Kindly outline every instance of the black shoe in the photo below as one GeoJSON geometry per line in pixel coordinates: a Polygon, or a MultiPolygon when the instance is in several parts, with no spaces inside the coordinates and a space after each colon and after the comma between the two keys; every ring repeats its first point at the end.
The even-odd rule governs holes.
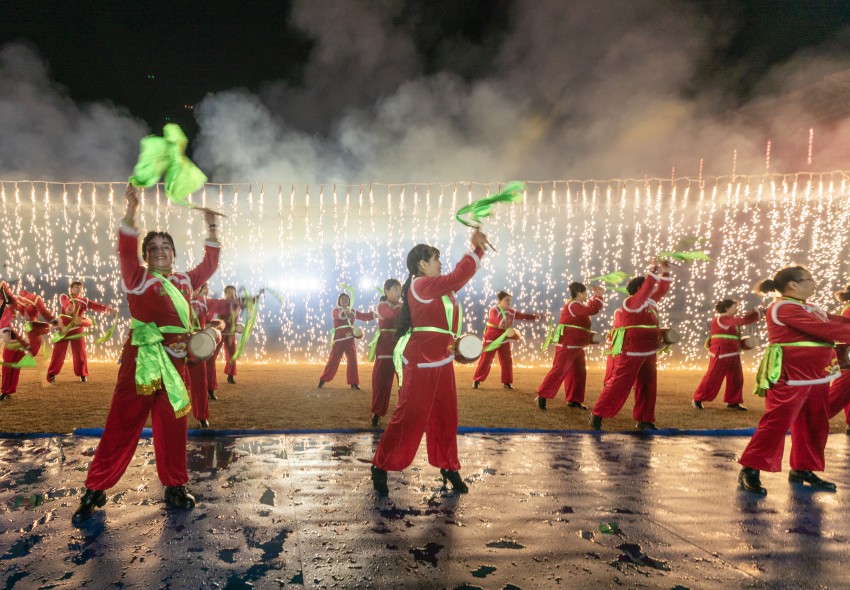
{"type": "Polygon", "coordinates": [[[208,389],[208,396],[209,400],[218,400],[217,396],[214,390],[210,389],[209,391],[208,389]]]}
{"type": "Polygon", "coordinates": [[[655,424],[650,422],[639,421],[636,425],[636,429],[640,431],[654,430],[658,430],[655,424]]]}
{"type": "Polygon", "coordinates": [[[165,488],[164,500],[167,504],[172,507],[184,510],[192,509],[195,505],[196,501],[193,495],[187,490],[185,486],[169,486],[165,488]]]}
{"type": "Polygon", "coordinates": [[[850,424],[848,424],[847,426],[846,424],[845,434],[849,436],[850,436],[850,424]]]}
{"type": "Polygon", "coordinates": [[[836,484],[822,479],[815,474],[814,472],[805,470],[796,470],[792,469],[789,473],[789,481],[795,483],[809,483],[812,488],[827,491],[836,491],[836,484]]]}
{"type": "Polygon", "coordinates": [[[567,407],[571,408],[575,408],[585,410],[589,409],[585,405],[579,402],[576,402],[572,401],[567,403],[567,407]]]}
{"type": "Polygon", "coordinates": [[[701,401],[694,400],[693,399],[691,404],[693,408],[698,410],[702,410],[704,409],[701,401]]]}
{"type": "Polygon", "coordinates": [[[512,385],[511,383],[504,383],[503,386],[503,388],[509,390],[513,390],[515,389],[512,385]]]}
{"type": "Polygon", "coordinates": [[[744,490],[765,496],[767,495],[767,490],[761,485],[760,478],[760,474],[759,470],[746,467],[743,467],[740,472],[738,478],[739,485],[744,490]]]}
{"type": "Polygon", "coordinates": [[[373,486],[378,495],[387,497],[389,492],[387,482],[387,472],[373,465],[371,467],[371,478],[373,482],[373,486]]]}
{"type": "Polygon", "coordinates": [[[52,383],[56,381],[56,377],[55,375],[47,374],[46,378],[47,382],[52,383]]]}
{"type": "Polygon", "coordinates": [[[200,423],[200,427],[203,429],[209,429],[210,427],[209,421],[207,420],[201,420],[200,423]]]}
{"type": "Polygon", "coordinates": [[[320,389],[324,387],[322,386],[326,383],[322,380],[319,380],[317,388],[320,389]]]}
{"type": "Polygon", "coordinates": [[[80,382],[83,383],[87,382],[87,380],[86,376],[80,376],[80,382]]]}
{"type": "Polygon", "coordinates": [[[473,389],[479,389],[480,382],[478,381],[473,381],[473,389]]]}
{"type": "Polygon", "coordinates": [[[227,383],[230,384],[237,384],[233,375],[228,375],[227,378],[227,383]]]}
{"type": "Polygon", "coordinates": [[[4,394],[0,394],[0,402],[5,401],[11,401],[12,396],[11,394],[3,393],[4,394]]]}
{"type": "Polygon", "coordinates": [[[452,483],[452,490],[458,493],[468,493],[469,490],[467,485],[463,481],[458,471],[451,471],[441,468],[440,473],[443,478],[443,485],[445,486],[447,481],[452,483]]]}
{"type": "Polygon", "coordinates": [[[380,417],[377,415],[373,415],[371,419],[371,426],[374,427],[378,427],[380,421],[380,417]]]}
{"type": "Polygon", "coordinates": [[[86,520],[92,515],[96,508],[104,506],[107,500],[105,492],[101,490],[91,490],[87,488],[81,499],[80,505],[72,516],[72,523],[77,524],[86,520]]]}
{"type": "Polygon", "coordinates": [[[360,391],[360,389],[359,385],[355,384],[351,384],[350,387],[353,391],[354,390],[360,391]]]}
{"type": "Polygon", "coordinates": [[[744,406],[740,404],[736,403],[734,404],[726,404],[727,409],[738,411],[748,411],[748,409],[744,406]]]}
{"type": "Polygon", "coordinates": [[[538,396],[536,399],[538,408],[541,410],[546,411],[546,405],[547,401],[546,398],[545,398],[538,396]]]}
{"type": "Polygon", "coordinates": [[[591,413],[590,418],[590,422],[591,428],[595,431],[602,431],[602,417],[595,414],[591,413]]]}

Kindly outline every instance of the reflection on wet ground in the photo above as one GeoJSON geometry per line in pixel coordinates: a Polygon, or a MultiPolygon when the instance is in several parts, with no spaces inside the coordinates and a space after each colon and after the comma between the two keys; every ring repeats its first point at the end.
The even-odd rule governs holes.
{"type": "Polygon", "coordinates": [[[463,435],[458,439],[469,495],[458,496],[443,487],[438,470],[428,465],[424,445],[415,463],[403,473],[390,473],[390,498],[378,500],[372,492],[368,466],[377,439],[372,433],[201,438],[189,441],[190,486],[199,502],[192,512],[166,511],[153,460],[152,440],[142,440],[125,477],[109,492],[107,504],[79,529],[70,522],[97,439],[78,437],[0,440],[0,588],[405,588],[550,588],[554,587],[729,588],[787,588],[844,587],[850,523],[845,514],[850,488],[850,439],[833,435],[827,449],[827,476],[839,484],[838,493],[817,493],[788,483],[786,474],[762,474],[769,494],[763,499],[736,490],[737,457],[748,439],[732,437],[655,437],[587,434],[463,435]]]}

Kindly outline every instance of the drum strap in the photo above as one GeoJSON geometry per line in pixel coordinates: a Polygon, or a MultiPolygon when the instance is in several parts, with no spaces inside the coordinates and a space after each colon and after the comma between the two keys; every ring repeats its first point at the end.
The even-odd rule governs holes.
{"type": "Polygon", "coordinates": [[[458,324],[456,332],[451,331],[452,322],[454,313],[454,305],[449,296],[445,295],[441,298],[445,309],[447,324],[447,329],[430,326],[422,326],[414,327],[409,331],[400,337],[393,351],[393,362],[398,378],[400,388],[403,382],[403,362],[402,360],[405,348],[413,332],[432,332],[448,334],[456,340],[461,335],[463,318],[462,313],[462,306],[459,301],[457,305],[458,311],[458,324]]]}
{"type": "Polygon", "coordinates": [[[783,360],[783,347],[823,347],[834,348],[834,344],[830,343],[806,341],[799,342],[777,343],[768,345],[766,348],[757,372],[753,394],[761,397],[765,397],[767,390],[780,379],[783,360]]]}
{"type": "Polygon", "coordinates": [[[611,349],[605,352],[613,357],[621,354],[626,330],[638,328],[641,329],[651,329],[658,330],[658,325],[630,325],[614,329],[611,349]]]}

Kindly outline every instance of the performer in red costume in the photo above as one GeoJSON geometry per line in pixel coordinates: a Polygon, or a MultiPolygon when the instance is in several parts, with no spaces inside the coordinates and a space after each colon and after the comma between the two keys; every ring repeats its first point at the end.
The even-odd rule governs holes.
{"type": "Polygon", "coordinates": [[[703,409],[703,402],[712,401],[716,398],[725,378],[726,384],[724,399],[727,408],[745,412],[747,408],[742,405],[744,376],[741,361],[741,336],[740,327],[757,322],[761,317],[759,309],[753,309],[744,316],[736,317],[738,302],[731,299],[724,299],[716,303],[715,310],[717,314],[712,321],[709,348],[710,363],[707,371],[694,394],[692,404],[698,411],[703,409]]]}
{"type": "Polygon", "coordinates": [[[398,338],[397,331],[397,326],[401,310],[401,283],[395,279],[387,279],[383,287],[384,293],[377,307],[375,314],[378,320],[378,330],[376,334],[374,365],[372,376],[372,388],[371,423],[373,427],[377,427],[381,417],[385,416],[387,412],[395,373],[393,361],[393,351],[398,338]]]}
{"type": "Polygon", "coordinates": [[[659,348],[659,328],[656,308],[659,300],[667,293],[672,280],[667,263],[655,259],[647,277],[634,277],[627,285],[629,296],[624,301],[619,313],[615,317],[613,346],[611,352],[613,359],[608,377],[591,413],[591,425],[594,430],[601,430],[602,419],[616,416],[625,403],[631,389],[635,388],[635,403],[633,414],[638,430],[655,430],[655,409],[657,382],[656,355],[659,348]]]}
{"type": "Polygon", "coordinates": [[[396,351],[403,366],[398,405],[383,434],[373,459],[372,474],[373,485],[379,495],[388,495],[387,471],[401,471],[413,461],[423,434],[427,434],[428,463],[439,468],[444,482],[450,481],[454,491],[465,494],[469,490],[459,474],[460,464],[457,454],[457,429],[458,421],[457,396],[453,364],[455,341],[460,330],[461,317],[455,293],[471,279],[478,267],[488,241],[484,234],[476,229],[471,238],[472,252],[467,253],[449,274],[441,275],[442,266],[438,249],[420,243],[407,254],[407,268],[410,274],[402,289],[403,305],[398,330],[403,339],[409,339],[403,349],[401,340],[396,351]]]}
{"type": "Polygon", "coordinates": [[[566,395],[567,406],[572,408],[587,409],[584,405],[586,378],[586,364],[584,347],[590,344],[591,332],[591,316],[598,314],[602,308],[604,288],[597,286],[593,286],[593,297],[589,299],[586,285],[573,281],[569,286],[570,298],[563,307],[553,339],[554,344],[557,348],[552,367],[537,390],[537,405],[542,410],[546,410],[546,401],[555,397],[559,388],[563,384],[566,395]]]}
{"type": "Polygon", "coordinates": [[[491,365],[498,352],[503,387],[510,390],[514,389],[512,385],[513,378],[511,348],[511,339],[518,340],[518,336],[508,337],[494,350],[489,351],[485,349],[511,328],[515,320],[539,320],[541,315],[521,313],[510,307],[512,302],[512,296],[503,290],[497,294],[497,305],[490,308],[483,340],[485,350],[480,357],[473,379],[473,388],[478,389],[480,383],[485,381],[490,371],[491,365]]]}
{"type": "Polygon", "coordinates": [[[71,282],[69,295],[62,294],[59,299],[61,311],[58,319],[64,334],[64,338],[54,343],[46,378],[48,382],[54,382],[61,370],[65,360],[68,344],[71,344],[74,372],[81,382],[87,382],[88,373],[85,339],[81,337],[71,338],[83,333],[84,329],[91,326],[93,322],[84,314],[88,310],[110,314],[114,313],[114,309],[109,305],[102,304],[85,297],[83,283],[79,281],[71,282]]]}
{"type": "Polygon", "coordinates": [[[738,479],[742,489],[763,495],[767,493],[760,480],[760,471],[780,472],[787,431],[791,429],[790,482],[808,483],[815,489],[835,491],[835,484],[819,478],[813,471],[823,471],[825,465],[824,452],[829,430],[829,383],[837,378],[840,373],[834,348],[835,341],[850,342],[850,320],[836,315],[828,314],[806,301],[815,293],[816,284],[808,270],[800,265],[781,269],[772,279],[764,280],[758,287],[760,292],[782,294],[766,310],[769,343],[757,376],[757,391],[766,390],[765,411],[754,434],[738,462],[743,466],[738,479]]]}
{"type": "Polygon", "coordinates": [[[42,337],[49,332],[45,326],[33,325],[33,322],[49,322],[54,325],[58,325],[58,321],[45,305],[41,296],[21,289],[17,296],[13,296],[4,282],[1,287],[9,302],[3,314],[4,318],[0,322],[0,331],[11,333],[11,321],[18,314],[27,322],[22,332],[26,335],[28,351],[18,342],[16,347],[7,345],[3,352],[2,383],[0,387],[0,401],[8,400],[16,392],[21,370],[8,365],[21,361],[27,352],[35,356],[39,353],[42,345],[42,337]]]}
{"type": "MultiPolygon", "coordinates": [[[[843,368],[841,374],[831,385],[829,395],[829,408],[828,415],[830,419],[839,413],[843,407],[845,416],[845,433],[850,436],[850,369],[843,368]]],[[[835,297],[841,305],[839,315],[845,318],[850,318],[850,283],[841,291],[834,292],[835,297]]],[[[850,344],[850,341],[843,343],[850,344]]]]}
{"type": "Polygon", "coordinates": [[[338,369],[342,356],[345,355],[347,364],[346,379],[352,390],[359,390],[359,378],[356,355],[356,342],[353,325],[355,320],[370,321],[377,317],[373,312],[361,312],[350,309],[350,298],[348,294],[342,292],[338,297],[337,306],[331,311],[334,324],[331,349],[328,360],[318,383],[318,389],[322,387],[333,379],[338,369]]]}
{"type": "Polygon", "coordinates": [[[130,334],[124,346],[118,377],[104,431],[89,469],[85,483],[86,491],[72,520],[77,523],[89,518],[96,507],[102,507],[106,501],[105,491],[117,483],[132,459],[145,421],[151,416],[157,473],[165,488],[165,501],[170,506],[185,509],[194,507],[195,499],[187,490],[187,415],[191,410],[186,384],[186,339],[191,328],[189,299],[195,286],[203,284],[212,276],[218,265],[219,250],[214,213],[205,209],[205,220],[209,228],[203,259],[199,266],[187,272],[174,272],[172,268],[176,255],[173,239],[168,233],[152,231],[144,237],[141,254],[148,267],[139,262],[138,230],[134,227],[139,198],[134,187],[128,186],[126,193],[127,206],[118,237],[118,251],[124,288],[132,317],[130,334]]]}
{"type": "Polygon", "coordinates": [[[240,315],[243,308],[235,286],[229,285],[224,288],[224,299],[208,299],[207,302],[209,314],[224,322],[224,327],[222,331],[222,341],[217,347],[213,356],[212,379],[208,373],[208,389],[214,393],[209,394],[209,398],[213,400],[217,399],[215,392],[218,388],[215,366],[215,361],[218,357],[221,349],[224,348],[225,354],[225,366],[224,370],[229,384],[235,384],[236,368],[236,362],[231,359],[235,353],[237,344],[236,337],[240,315]]]}
{"type": "MultiPolygon", "coordinates": [[[[186,362],[189,375],[193,417],[199,421],[201,428],[209,428],[209,401],[210,397],[207,381],[210,366],[214,367],[214,355],[204,361],[186,362]]],[[[194,293],[190,302],[194,316],[197,321],[198,329],[203,330],[207,327],[208,321],[212,319],[209,313],[207,302],[208,284],[204,283],[194,293]]]]}

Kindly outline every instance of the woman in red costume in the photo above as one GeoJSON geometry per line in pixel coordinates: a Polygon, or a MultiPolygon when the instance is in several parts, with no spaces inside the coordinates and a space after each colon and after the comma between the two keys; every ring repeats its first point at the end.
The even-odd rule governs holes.
{"type": "Polygon", "coordinates": [[[403,349],[401,341],[396,351],[403,366],[398,405],[383,434],[373,459],[372,474],[373,485],[379,495],[388,495],[387,472],[404,470],[413,461],[422,437],[426,433],[429,464],[439,468],[444,481],[450,481],[455,492],[466,493],[469,489],[460,476],[456,441],[458,421],[457,396],[453,364],[455,340],[459,332],[461,318],[455,292],[469,282],[479,266],[487,240],[484,234],[476,229],[471,238],[472,251],[463,256],[452,272],[441,276],[442,265],[439,250],[423,243],[414,247],[407,256],[407,268],[410,274],[402,289],[403,304],[398,330],[403,339],[409,339],[403,349]]]}
{"type": "MultiPolygon", "coordinates": [[[[395,372],[393,362],[393,350],[398,339],[397,327],[401,309],[401,283],[397,280],[392,278],[385,281],[383,288],[384,293],[377,307],[375,314],[378,320],[378,330],[375,336],[376,340],[374,344],[374,365],[372,375],[372,388],[371,423],[373,427],[377,427],[381,418],[387,414],[395,372]]],[[[370,355],[373,347],[370,343],[370,355]]]]}
{"type": "Polygon", "coordinates": [[[835,484],[822,479],[813,472],[824,470],[824,452],[829,430],[829,385],[840,373],[834,348],[835,341],[850,342],[850,320],[836,315],[828,314],[806,301],[815,293],[816,284],[808,270],[800,265],[781,269],[772,279],[764,280],[758,287],[759,292],[782,294],[765,310],[769,342],[756,379],[757,392],[765,391],[765,411],[754,434],[738,462],[743,466],[738,479],[740,486],[745,490],[763,495],[767,493],[760,480],[760,471],[777,472],[781,470],[786,434],[791,429],[791,445],[789,481],[796,483],[807,483],[816,489],[835,491],[835,484]]]}
{"type": "MultiPolygon", "coordinates": [[[[831,383],[829,397],[829,419],[837,415],[843,408],[845,417],[845,433],[850,436],[850,368],[842,368],[841,376],[831,383]]],[[[839,315],[845,318],[850,318],[850,283],[843,290],[835,292],[835,297],[841,305],[839,315]]],[[[844,344],[850,344],[850,342],[844,342],[844,344]]]]}
{"type": "Polygon", "coordinates": [[[186,385],[188,378],[186,367],[186,339],[192,328],[189,299],[195,287],[208,281],[218,266],[219,251],[214,214],[206,209],[204,217],[209,229],[203,260],[199,266],[187,272],[175,272],[172,267],[176,254],[173,240],[168,233],[152,231],[145,236],[142,245],[142,256],[147,266],[139,262],[138,230],[134,226],[139,199],[134,187],[128,186],[126,193],[127,209],[119,231],[118,250],[122,277],[131,316],[131,332],[124,346],[118,377],[104,431],[85,479],[86,490],[72,519],[76,524],[89,518],[95,509],[107,503],[105,491],[116,484],[133,458],[144,423],[151,416],[157,473],[165,489],[165,503],[176,508],[191,509],[196,499],[187,491],[187,414],[192,410],[186,385]]]}
{"type": "Polygon", "coordinates": [[[717,314],[711,322],[711,332],[708,349],[711,358],[707,372],[694,393],[692,404],[695,409],[703,410],[703,402],[712,401],[717,397],[724,380],[726,384],[724,399],[727,408],[745,412],[747,408],[742,405],[744,376],[741,361],[741,326],[755,323],[761,317],[759,309],[754,309],[743,316],[737,316],[738,302],[731,299],[724,299],[716,303],[715,310],[717,314]]]}
{"type": "Polygon", "coordinates": [[[350,308],[350,296],[346,293],[342,293],[338,296],[337,305],[332,312],[332,316],[334,325],[331,349],[328,360],[318,383],[318,389],[322,387],[333,379],[338,369],[343,355],[345,355],[347,365],[346,374],[347,382],[353,390],[360,390],[356,353],[356,343],[353,324],[355,320],[370,321],[376,318],[374,312],[360,312],[350,308]]]}

